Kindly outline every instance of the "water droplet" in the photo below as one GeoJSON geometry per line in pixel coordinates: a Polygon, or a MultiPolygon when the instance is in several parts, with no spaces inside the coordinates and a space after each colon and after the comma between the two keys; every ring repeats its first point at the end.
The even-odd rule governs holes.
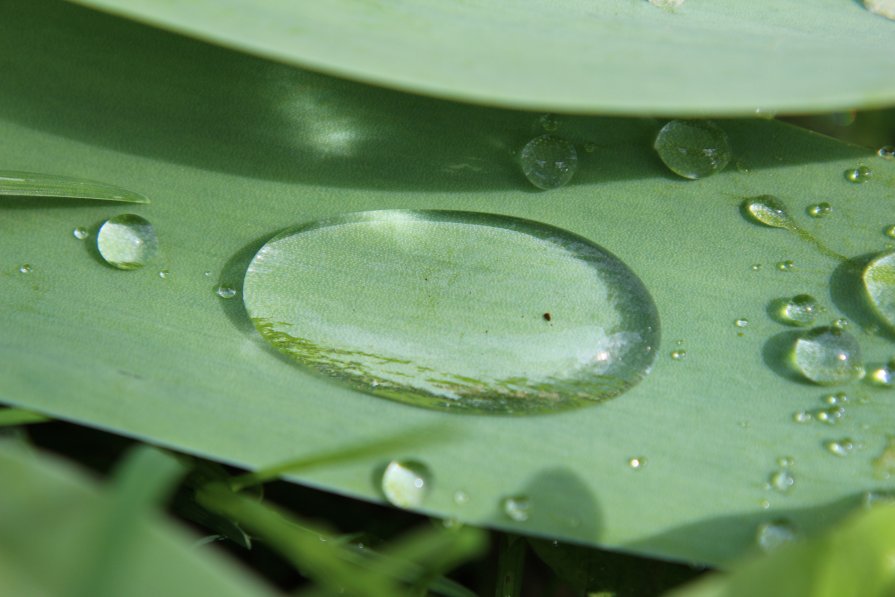
{"type": "Polygon", "coordinates": [[[32,267],[31,265],[26,263],[26,264],[21,265],[18,269],[19,273],[26,274],[28,274],[32,272],[32,267]]]}
{"type": "Polygon", "coordinates": [[[855,450],[856,446],[855,442],[849,438],[838,439],[825,442],[824,446],[827,451],[832,454],[840,457],[844,457],[850,455],[855,450]]]}
{"type": "Polygon", "coordinates": [[[659,132],[653,145],[660,158],[671,171],[682,177],[690,179],[700,179],[721,171],[729,162],[731,153],[726,133],[717,125],[709,121],[687,120],[674,120],[667,123],[659,132]]]}
{"type": "Polygon", "coordinates": [[[734,325],[739,328],[743,328],[748,327],[749,323],[748,319],[743,318],[739,318],[734,321],[734,325]]]}
{"type": "Polygon", "coordinates": [[[500,414],[546,412],[592,404],[620,394],[641,380],[651,369],[659,342],[659,321],[652,299],[636,275],[612,254],[582,238],[550,226],[503,216],[457,212],[417,212],[396,210],[349,214],[287,230],[267,243],[254,258],[246,274],[242,292],[247,312],[264,338],[296,361],[372,394],[441,410],[500,414]],[[544,325],[543,312],[553,312],[551,325],[544,325]],[[320,263],[339,263],[339,268],[321,268],[320,263]]]}
{"type": "Polygon", "coordinates": [[[782,469],[772,473],[769,478],[768,481],[770,488],[781,493],[787,493],[792,489],[795,484],[795,476],[788,470],[782,469]]]}
{"type": "Polygon", "coordinates": [[[793,421],[797,423],[805,423],[809,422],[814,418],[811,414],[804,410],[800,410],[793,414],[793,421]]]}
{"type": "Polygon", "coordinates": [[[795,265],[792,260],[785,260],[777,263],[776,266],[777,269],[782,272],[790,272],[794,269],[795,265]]]}
{"type": "Polygon", "coordinates": [[[467,504],[469,501],[469,495],[465,491],[461,490],[456,490],[453,495],[453,502],[459,506],[467,504]]]}
{"type": "Polygon", "coordinates": [[[895,375],[889,366],[883,366],[871,369],[867,375],[867,381],[873,385],[888,388],[892,387],[895,382],[895,375]]]}
{"type": "Polygon", "coordinates": [[[97,246],[100,254],[107,263],[119,269],[130,270],[141,268],[154,257],[158,249],[158,241],[152,225],[142,217],[132,214],[122,214],[109,219],[101,226],[97,235],[97,246]]]}
{"type": "Polygon", "coordinates": [[[683,4],[685,0],[649,0],[650,4],[662,8],[675,8],[679,7],[683,4]]]}
{"type": "Polygon", "coordinates": [[[588,142],[584,143],[583,148],[586,153],[594,153],[596,149],[596,144],[592,142],[588,142]]]}
{"type": "Polygon", "coordinates": [[[839,330],[845,330],[849,327],[850,323],[847,318],[838,318],[832,322],[832,327],[833,327],[839,330]]]}
{"type": "Polygon", "coordinates": [[[850,182],[858,184],[864,183],[871,179],[872,175],[872,170],[866,166],[862,165],[858,167],[849,169],[844,172],[845,179],[850,182]]]}
{"type": "Polygon", "coordinates": [[[856,339],[849,333],[837,328],[824,326],[812,329],[806,332],[796,341],[793,355],[795,366],[804,377],[818,384],[830,384],[847,383],[863,376],[863,366],[860,347],[856,339]]]}
{"type": "Polygon", "coordinates": [[[776,307],[774,311],[776,315],[776,319],[780,322],[795,326],[810,326],[815,322],[817,315],[820,311],[820,307],[817,301],[813,296],[806,294],[801,294],[788,299],[780,301],[775,303],[776,307]]]}
{"type": "Polygon", "coordinates": [[[224,285],[220,285],[214,290],[217,296],[223,299],[231,299],[237,295],[237,290],[232,287],[224,285]]]}
{"type": "Polygon", "coordinates": [[[756,542],[760,549],[767,552],[774,550],[787,543],[791,542],[796,539],[797,535],[796,527],[789,520],[780,519],[764,523],[758,526],[756,537],[756,542]]]}
{"type": "Polygon", "coordinates": [[[756,263],[758,264],[754,264],[750,267],[752,271],[760,271],[761,267],[762,267],[760,263],[756,263]]]}
{"type": "Polygon", "coordinates": [[[846,409],[840,405],[836,405],[828,408],[817,409],[811,413],[812,417],[819,422],[829,425],[834,425],[838,424],[846,413],[846,409]]]}
{"type": "Polygon", "coordinates": [[[670,355],[673,360],[680,361],[685,359],[687,354],[687,350],[675,350],[670,353],[670,355]]]}
{"type": "Polygon", "coordinates": [[[837,393],[825,395],[822,399],[822,402],[829,405],[837,405],[845,403],[849,401],[847,394],[843,392],[837,392],[837,393]]]}
{"type": "Polygon", "coordinates": [[[168,278],[170,274],[169,270],[160,270],[158,273],[159,277],[163,279],[167,279],[168,278]]]}
{"type": "Polygon", "coordinates": [[[756,196],[758,197],[747,198],[742,204],[742,209],[752,220],[770,227],[789,229],[793,229],[795,226],[794,222],[781,201],[776,197],[769,195],[756,196]]]}
{"type": "Polygon", "coordinates": [[[502,499],[501,503],[501,510],[512,520],[518,522],[524,522],[529,519],[531,511],[531,500],[526,496],[513,496],[502,499]]]}
{"type": "Polygon", "coordinates": [[[863,494],[862,499],[862,503],[863,507],[868,509],[878,505],[890,504],[895,503],[895,492],[888,490],[882,490],[878,491],[868,491],[863,494]]]}
{"type": "Polygon", "coordinates": [[[891,19],[895,20],[895,0],[864,0],[864,6],[872,13],[891,19]]]}
{"type": "Polygon", "coordinates": [[[633,457],[628,460],[628,465],[631,469],[636,470],[641,470],[646,463],[646,457],[633,457]]]}
{"type": "Polygon", "coordinates": [[[866,294],[877,315],[891,327],[895,328],[895,253],[887,253],[873,259],[865,268],[862,277],[866,294]]]}
{"type": "Polygon", "coordinates": [[[528,142],[520,152],[520,163],[524,174],[533,185],[544,190],[548,190],[562,187],[571,180],[577,169],[577,153],[573,145],[564,139],[551,135],[542,135],[528,142]]]}
{"type": "Polygon", "coordinates": [[[89,237],[89,233],[87,229],[83,227],[77,227],[73,229],[72,233],[74,237],[79,240],[83,240],[89,237]]]}
{"type": "Polygon", "coordinates": [[[540,124],[544,131],[553,132],[557,130],[559,125],[557,117],[553,114],[543,114],[539,120],[540,124]]]}
{"type": "Polygon", "coordinates": [[[824,218],[832,213],[832,207],[830,203],[826,202],[823,202],[811,205],[806,209],[806,213],[813,218],[824,218]]]}
{"type": "Polygon", "coordinates": [[[766,510],[770,508],[771,504],[769,500],[765,499],[759,501],[759,507],[762,509],[766,510]]]}
{"type": "Polygon", "coordinates": [[[403,461],[393,460],[387,466],[381,479],[381,488],[384,495],[391,504],[401,508],[412,508],[421,506],[430,488],[431,482],[431,473],[425,464],[415,461],[403,461]]]}
{"type": "Polygon", "coordinates": [[[795,463],[795,459],[791,456],[785,456],[777,458],[776,462],[778,466],[785,468],[792,467],[795,463]]]}
{"type": "Polygon", "coordinates": [[[203,272],[203,276],[207,278],[209,278],[212,276],[212,272],[207,270],[203,272]]]}

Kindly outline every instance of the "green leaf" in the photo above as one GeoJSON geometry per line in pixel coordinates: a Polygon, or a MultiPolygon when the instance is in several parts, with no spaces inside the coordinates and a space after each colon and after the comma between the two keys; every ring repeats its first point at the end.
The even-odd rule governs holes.
{"type": "Polygon", "coordinates": [[[39,414],[20,409],[10,408],[2,408],[0,411],[0,427],[13,426],[27,424],[47,422],[49,418],[39,414]]]}
{"type": "Polygon", "coordinates": [[[895,57],[888,49],[895,39],[895,23],[869,12],[855,0],[818,0],[808,3],[734,0],[688,1],[675,10],[657,8],[644,0],[563,3],[561,7],[549,0],[526,0],[508,5],[480,0],[363,2],[341,0],[313,3],[278,0],[228,2],[225,11],[216,0],[196,0],[187,4],[149,0],[76,0],[81,3],[215,43],[335,75],[444,98],[526,109],[622,114],[739,115],[780,111],[801,112],[885,105],[895,99],[895,57]]]}
{"type": "MultiPolygon", "coordinates": [[[[104,594],[146,596],[165,594],[270,595],[257,581],[237,572],[233,565],[205,551],[190,547],[194,539],[155,514],[145,511],[144,491],[129,491],[145,485],[144,480],[122,475],[120,484],[109,492],[97,488],[95,483],[63,462],[4,443],[0,445],[0,475],[4,480],[4,489],[0,498],[0,593],[7,595],[72,595],[77,593],[88,571],[100,574],[101,584],[92,583],[93,595],[104,594]],[[110,531],[127,544],[125,551],[108,553],[110,531]],[[113,522],[121,522],[122,507],[130,511],[124,527],[115,527],[113,522]],[[113,559],[95,560],[100,553],[113,559]]],[[[132,474],[158,472],[168,467],[144,452],[128,471],[132,474]]]]}
{"type": "Polygon", "coordinates": [[[751,550],[758,524],[784,516],[809,535],[848,512],[861,492],[891,485],[873,474],[894,422],[886,390],[861,382],[833,390],[805,383],[786,368],[782,353],[795,334],[767,312],[777,299],[810,292],[824,309],[819,325],[847,316],[870,365],[888,362],[893,346],[859,293],[861,256],[880,252],[890,240],[881,231],[895,204],[895,162],[775,121],[721,120],[735,155],[729,168],[709,178],[689,182],[668,172],[651,148],[661,122],[647,119],[559,118],[556,133],[580,148],[579,170],[569,186],[539,193],[521,175],[512,153],[543,131],[538,115],[429,100],[322,77],[182,38],[64,3],[30,2],[0,22],[0,50],[10,68],[0,92],[0,158],[12,168],[97,174],[152,197],[152,206],[128,206],[152,222],[160,240],[160,256],[141,271],[119,271],[106,266],[90,243],[71,237],[73,226],[91,227],[122,211],[118,205],[91,203],[4,205],[1,280],[0,401],[254,469],[331,453],[419,429],[438,428],[440,437],[290,474],[288,478],[358,498],[381,501],[378,476],[392,457],[423,462],[432,472],[433,486],[422,508],[427,513],[494,528],[688,561],[724,563],[751,550]],[[283,228],[348,212],[380,209],[445,209],[504,214],[559,227],[604,246],[637,273],[657,305],[663,337],[653,371],[634,388],[600,405],[551,415],[519,417],[461,416],[406,406],[359,392],[287,360],[257,335],[238,297],[224,300],[214,292],[220,284],[240,290],[246,266],[259,247],[283,228]],[[744,197],[777,196],[799,226],[831,250],[856,260],[846,266],[791,230],[755,225],[739,211],[744,197]],[[851,398],[838,426],[793,423],[793,412],[826,407],[821,397],[844,388],[851,398]],[[764,488],[785,455],[796,483],[787,494],[764,488]],[[528,496],[528,520],[514,521],[500,508],[503,497],[528,496]],[[842,459],[824,449],[827,442],[850,437],[858,447],[842,459]],[[875,173],[865,184],[849,183],[842,172],[863,163],[875,173]],[[804,209],[823,200],[834,206],[828,218],[811,219],[804,209]],[[789,272],[774,267],[784,259],[795,263],[789,272]]]}
{"type": "Polygon", "coordinates": [[[827,533],[810,541],[786,546],[769,555],[742,563],[727,574],[716,574],[695,582],[688,586],[669,593],[667,597],[746,597],[756,595],[776,597],[887,597],[895,593],[895,573],[892,566],[892,558],[895,551],[895,507],[890,504],[877,507],[850,518],[827,533]]]}
{"type": "Polygon", "coordinates": [[[10,171],[0,171],[0,196],[17,197],[42,197],[87,199],[136,203],[149,203],[148,199],[137,193],[112,185],[94,181],[70,177],[28,172],[10,171]]]}

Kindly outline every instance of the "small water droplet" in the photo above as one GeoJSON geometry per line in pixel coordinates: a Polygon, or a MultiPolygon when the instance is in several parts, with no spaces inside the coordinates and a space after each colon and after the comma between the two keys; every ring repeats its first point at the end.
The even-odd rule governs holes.
{"type": "Polygon", "coordinates": [[[807,294],[800,294],[790,298],[773,303],[777,307],[773,310],[776,315],[776,319],[782,323],[795,326],[809,326],[814,323],[820,310],[819,302],[812,296],[807,294]]]}
{"type": "Polygon", "coordinates": [[[806,423],[810,422],[813,418],[811,414],[805,410],[801,410],[794,413],[792,418],[794,422],[799,423],[806,423]]]}
{"type": "Polygon", "coordinates": [[[122,214],[109,219],[101,226],[97,235],[97,247],[100,254],[107,263],[119,269],[130,270],[141,268],[154,257],[158,249],[158,242],[156,234],[151,224],[142,217],[132,214],[122,214]]]}
{"type": "Polygon", "coordinates": [[[817,409],[811,413],[814,419],[822,423],[829,425],[835,425],[839,423],[846,413],[846,409],[840,405],[836,405],[827,408],[817,409]]]}
{"type": "Polygon", "coordinates": [[[797,532],[796,528],[790,521],[783,519],[778,519],[770,522],[763,523],[758,527],[756,535],[756,542],[760,549],[766,552],[774,550],[787,543],[794,541],[797,536],[797,532]]]}
{"type": "Polygon", "coordinates": [[[524,175],[535,186],[543,190],[555,189],[566,185],[573,177],[577,169],[578,160],[577,153],[573,145],[564,139],[551,135],[542,135],[528,142],[521,151],[519,159],[524,175]]]}
{"type": "Polygon", "coordinates": [[[745,199],[741,206],[744,212],[754,221],[770,227],[788,229],[794,229],[795,225],[784,204],[778,198],[771,195],[764,195],[745,199]]]}
{"type": "Polygon", "coordinates": [[[539,122],[544,131],[550,132],[554,132],[558,129],[559,123],[556,115],[547,113],[543,115],[539,118],[539,122]]]}
{"type": "Polygon", "coordinates": [[[810,217],[815,218],[822,218],[826,217],[832,213],[832,207],[830,203],[826,202],[823,202],[811,205],[806,208],[806,212],[810,217]]]}
{"type": "Polygon", "coordinates": [[[831,440],[824,443],[824,446],[827,451],[832,454],[841,457],[845,457],[851,454],[856,448],[856,444],[850,437],[837,440],[831,440]]]}
{"type": "Polygon", "coordinates": [[[414,508],[422,505],[428,493],[431,483],[431,473],[425,464],[415,461],[404,461],[394,460],[388,464],[383,474],[381,482],[381,488],[384,495],[391,504],[401,508],[414,508]]]}
{"type": "Polygon", "coordinates": [[[795,265],[792,260],[784,260],[777,263],[776,266],[777,269],[782,272],[790,272],[794,270],[795,265]]]}
{"type": "Polygon", "coordinates": [[[878,505],[890,504],[895,503],[895,492],[888,490],[881,490],[879,491],[868,491],[863,494],[862,499],[862,506],[868,509],[878,505]]]}
{"type": "Polygon", "coordinates": [[[864,0],[864,6],[871,12],[889,19],[895,20],[895,0],[864,0]]]}
{"type": "Polygon", "coordinates": [[[73,229],[72,233],[74,237],[79,240],[83,240],[89,237],[89,233],[87,229],[83,227],[77,227],[73,229]]]}
{"type": "Polygon", "coordinates": [[[829,394],[822,397],[822,402],[829,405],[837,405],[842,404],[848,402],[849,399],[846,393],[842,392],[836,392],[838,393],[829,394]]]}
{"type": "Polygon", "coordinates": [[[662,8],[676,8],[681,7],[685,0],[649,0],[650,4],[662,8]]]}
{"type": "Polygon", "coordinates": [[[628,467],[634,470],[641,470],[646,463],[646,458],[641,456],[642,457],[633,457],[628,460],[628,467]]]}
{"type": "Polygon", "coordinates": [[[860,347],[856,339],[849,333],[837,328],[824,326],[812,329],[802,334],[795,344],[793,356],[795,366],[804,377],[818,384],[830,384],[847,383],[863,376],[863,366],[860,347]]]}
{"type": "Polygon", "coordinates": [[[785,468],[789,468],[795,464],[795,459],[791,456],[783,456],[778,458],[777,458],[776,462],[778,466],[785,468]]]}
{"type": "Polygon", "coordinates": [[[866,294],[877,315],[891,327],[895,329],[895,252],[884,254],[873,259],[865,268],[862,277],[866,294]]]}
{"type": "Polygon", "coordinates": [[[739,318],[734,321],[734,325],[738,328],[743,328],[748,327],[749,323],[748,319],[744,318],[739,318]]]}
{"type": "Polygon", "coordinates": [[[518,522],[525,522],[530,518],[531,510],[531,500],[526,496],[519,495],[504,498],[501,502],[501,510],[512,520],[518,522]]]}
{"type": "Polygon", "coordinates": [[[833,327],[839,330],[847,330],[850,325],[849,319],[844,318],[838,318],[832,322],[832,327],[833,327]]]}
{"type": "Polygon", "coordinates": [[[762,266],[760,263],[757,263],[752,265],[751,264],[750,269],[753,271],[760,271],[762,266]]]}
{"type": "Polygon", "coordinates": [[[872,170],[866,166],[862,165],[855,168],[847,169],[844,173],[845,178],[850,182],[858,184],[864,183],[872,178],[872,170]]]}
{"type": "Polygon", "coordinates": [[[875,367],[869,371],[866,378],[868,382],[879,387],[891,388],[895,382],[895,375],[889,366],[884,366],[880,367],[875,367]]]}
{"type": "Polygon", "coordinates": [[[32,267],[31,265],[26,263],[26,264],[21,265],[18,269],[19,273],[26,274],[28,274],[32,272],[32,267]]]}
{"type": "Polygon", "coordinates": [[[768,481],[770,488],[780,493],[787,493],[792,490],[796,481],[794,475],[789,470],[781,469],[770,474],[768,481]]]}
{"type": "Polygon", "coordinates": [[[726,133],[717,125],[711,121],[689,120],[672,120],[662,127],[655,140],[654,147],[660,158],[671,171],[682,177],[690,179],[700,179],[716,173],[724,169],[731,158],[731,151],[726,133]]]}
{"type": "Polygon", "coordinates": [[[453,495],[453,502],[459,506],[467,504],[469,501],[469,496],[466,491],[460,490],[456,490],[453,495]]]}
{"type": "Polygon", "coordinates": [[[203,272],[203,276],[207,278],[209,278],[212,276],[212,272],[207,270],[203,272]]]}
{"type": "Polygon", "coordinates": [[[765,510],[769,509],[771,505],[770,501],[766,499],[763,499],[759,501],[759,506],[760,508],[765,510]]]}
{"type": "Polygon", "coordinates": [[[167,279],[168,278],[170,274],[169,270],[160,270],[158,273],[159,277],[163,279],[167,279]]]}
{"type": "Polygon", "coordinates": [[[219,297],[223,299],[231,299],[237,295],[237,290],[232,287],[224,285],[219,285],[215,290],[215,294],[219,297]]]}
{"type": "Polygon", "coordinates": [[[687,354],[687,350],[675,350],[670,353],[670,355],[673,360],[680,361],[685,359],[687,354]]]}
{"type": "Polygon", "coordinates": [[[299,363],[365,392],[433,409],[486,414],[528,414],[594,405],[628,390],[645,376],[654,364],[660,334],[658,315],[645,287],[623,262],[604,249],[570,233],[538,223],[501,216],[460,212],[386,210],[343,215],[288,230],[267,242],[252,260],[240,290],[248,314],[264,339],[299,363]],[[361,285],[356,280],[370,272],[369,254],[376,254],[376,274],[361,285]],[[545,325],[543,312],[552,312],[552,323],[545,325]],[[321,268],[322,262],[339,263],[339,268],[321,268]]]}

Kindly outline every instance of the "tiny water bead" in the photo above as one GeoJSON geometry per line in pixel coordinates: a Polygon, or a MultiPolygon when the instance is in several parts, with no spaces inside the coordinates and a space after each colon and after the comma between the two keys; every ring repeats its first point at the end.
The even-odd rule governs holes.
{"type": "Polygon", "coordinates": [[[219,285],[215,290],[215,294],[219,297],[223,299],[229,299],[233,298],[237,295],[238,291],[234,288],[230,286],[224,285],[219,285]]]}
{"type": "Polygon", "coordinates": [[[814,323],[820,310],[820,306],[818,302],[812,295],[806,294],[800,294],[793,297],[781,301],[775,302],[776,307],[774,310],[776,317],[780,322],[795,326],[809,326],[814,323]]]}
{"type": "Polygon", "coordinates": [[[646,458],[641,456],[639,457],[633,457],[628,460],[628,466],[633,470],[641,470],[645,466],[646,462],[646,458]]]}
{"type": "Polygon", "coordinates": [[[723,170],[731,159],[731,152],[727,136],[723,129],[711,121],[687,120],[674,120],[667,123],[659,132],[654,142],[654,148],[660,158],[671,171],[682,177],[695,180],[709,176],[723,170]]]}
{"type": "Polygon", "coordinates": [[[84,240],[89,237],[89,233],[87,229],[83,227],[77,227],[73,229],[72,233],[74,237],[79,240],[84,240]]]}
{"type": "Polygon", "coordinates": [[[32,267],[31,265],[26,263],[27,264],[23,264],[18,268],[18,272],[22,274],[28,274],[32,272],[32,267]]]}
{"type": "Polygon", "coordinates": [[[893,364],[891,361],[888,365],[871,369],[867,375],[867,379],[871,384],[879,387],[890,388],[895,384],[895,373],[893,373],[893,364]]]}
{"type": "Polygon", "coordinates": [[[887,145],[882,147],[877,151],[877,155],[882,158],[890,160],[895,160],[895,146],[887,145]]]}
{"type": "Polygon", "coordinates": [[[170,275],[170,271],[168,270],[160,270],[158,273],[159,277],[163,279],[167,279],[170,275]]]}
{"type": "Polygon", "coordinates": [[[453,501],[456,505],[461,506],[467,504],[469,501],[469,496],[466,491],[460,490],[456,490],[453,495],[453,501]]]}
{"type": "Polygon", "coordinates": [[[891,19],[895,20],[895,0],[864,0],[864,6],[872,13],[891,19]]]}
{"type": "Polygon", "coordinates": [[[852,183],[861,184],[867,182],[872,178],[872,170],[866,166],[862,165],[855,168],[848,169],[844,173],[845,179],[852,183]]]}
{"type": "Polygon", "coordinates": [[[528,142],[520,152],[520,162],[522,170],[527,179],[535,186],[543,190],[555,189],[566,185],[572,178],[577,170],[578,158],[575,148],[571,143],[559,137],[550,134],[537,137],[528,142]]]}
{"type": "Polygon", "coordinates": [[[890,238],[895,239],[895,224],[891,225],[889,225],[885,227],[883,231],[884,235],[890,238]]]}
{"type": "Polygon", "coordinates": [[[831,440],[824,443],[825,449],[831,454],[841,457],[845,457],[851,454],[856,449],[857,445],[851,438],[844,438],[837,440],[831,440]]]}
{"type": "Polygon", "coordinates": [[[776,266],[777,270],[784,272],[791,272],[795,267],[795,263],[791,260],[784,260],[777,263],[776,266]]]}
{"type": "Polygon", "coordinates": [[[744,211],[752,220],[770,227],[789,229],[797,227],[780,199],[770,195],[763,195],[745,199],[741,206],[744,211]]]}
{"type": "Polygon", "coordinates": [[[123,214],[109,219],[101,226],[97,235],[97,247],[104,260],[114,267],[124,270],[131,270],[141,268],[154,257],[158,250],[158,240],[153,227],[146,219],[134,214],[123,214]]]}
{"type": "Polygon", "coordinates": [[[651,371],[659,343],[659,322],[654,303],[639,278],[617,257],[582,237],[539,223],[497,215],[456,212],[390,210],[348,214],[287,230],[264,245],[250,263],[241,292],[247,312],[264,339],[299,363],[366,393],[419,406],[454,412],[525,414],[591,405],[625,392],[651,371]]]}
{"type": "Polygon", "coordinates": [[[831,204],[827,202],[820,202],[822,203],[812,204],[806,208],[806,213],[811,217],[817,219],[827,217],[832,213],[833,209],[831,204]]]}
{"type": "Polygon", "coordinates": [[[891,327],[895,328],[895,253],[886,253],[875,258],[868,263],[862,274],[862,278],[865,292],[876,314],[891,327]]]}
{"type": "Polygon", "coordinates": [[[758,528],[756,534],[756,542],[759,548],[763,551],[768,552],[776,549],[787,543],[794,541],[797,536],[797,530],[793,523],[784,519],[778,519],[773,521],[762,523],[758,528]]]}
{"type": "Polygon", "coordinates": [[[780,493],[789,493],[793,488],[796,481],[794,475],[788,470],[785,468],[774,472],[769,476],[768,483],[770,488],[780,493]]]}
{"type": "Polygon", "coordinates": [[[662,8],[676,8],[682,6],[685,0],[649,0],[650,4],[662,8]]]}
{"type": "Polygon", "coordinates": [[[521,495],[503,498],[501,501],[501,509],[507,517],[516,522],[525,522],[530,518],[531,510],[531,501],[529,497],[521,495]]]}
{"type": "Polygon", "coordinates": [[[758,264],[752,264],[750,267],[751,270],[756,272],[761,270],[762,266],[760,263],[756,263],[758,264]]]}
{"type": "Polygon", "coordinates": [[[671,352],[670,355],[673,360],[677,361],[681,361],[685,359],[687,355],[687,350],[678,349],[671,352]]]}
{"type": "Polygon", "coordinates": [[[414,508],[422,505],[429,491],[431,483],[431,473],[425,464],[415,461],[392,460],[386,467],[381,480],[381,490],[388,501],[393,505],[403,508],[414,508]]]}
{"type": "Polygon", "coordinates": [[[793,353],[794,365],[805,378],[817,384],[832,384],[847,383],[863,376],[863,366],[860,347],[854,336],[847,332],[837,328],[824,326],[811,329],[800,336],[796,342],[793,353]]]}

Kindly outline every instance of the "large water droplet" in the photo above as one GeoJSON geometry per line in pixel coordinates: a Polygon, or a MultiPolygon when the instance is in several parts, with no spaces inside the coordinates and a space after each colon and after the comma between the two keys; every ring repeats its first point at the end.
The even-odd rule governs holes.
{"type": "Polygon", "coordinates": [[[862,165],[855,168],[848,169],[844,173],[845,178],[850,182],[858,184],[864,183],[872,178],[872,170],[866,166],[862,165]]]}
{"type": "Polygon", "coordinates": [[[247,270],[243,291],[246,308],[258,330],[270,343],[300,363],[373,394],[413,404],[444,410],[502,414],[542,412],[591,404],[618,395],[639,381],[651,369],[659,339],[659,320],[650,295],[635,274],[615,256],[583,238],[543,224],[501,216],[460,212],[418,212],[397,210],[349,214],[287,230],[262,247],[247,270]]]}
{"type": "Polygon", "coordinates": [[[805,332],[796,342],[793,355],[795,366],[807,379],[819,384],[834,384],[850,382],[863,376],[863,366],[860,347],[856,339],[849,333],[834,327],[818,327],[805,332]]]}
{"type": "Polygon", "coordinates": [[[754,220],[762,224],[772,227],[788,229],[794,228],[795,224],[782,202],[777,198],[770,195],[763,195],[757,197],[747,198],[742,205],[744,211],[754,220]]]}
{"type": "Polygon", "coordinates": [[[522,495],[504,498],[501,502],[501,510],[512,520],[518,522],[524,522],[529,519],[531,511],[531,501],[529,497],[522,495]]]}
{"type": "Polygon", "coordinates": [[[887,18],[895,20],[895,0],[864,0],[864,5],[870,12],[887,18]]]}
{"type": "Polygon", "coordinates": [[[413,461],[401,461],[395,460],[388,464],[382,476],[381,485],[382,492],[390,503],[401,508],[412,508],[421,506],[430,488],[431,482],[431,474],[427,466],[419,462],[413,461]]]}
{"type": "Polygon", "coordinates": [[[862,276],[866,294],[878,316],[890,326],[895,328],[895,253],[887,253],[872,259],[864,269],[862,276]]]}
{"type": "Polygon", "coordinates": [[[709,121],[685,120],[675,120],[666,124],[659,132],[653,145],[660,158],[672,172],[687,179],[700,179],[720,171],[728,164],[731,154],[727,135],[719,126],[709,121]]]}
{"type": "Polygon", "coordinates": [[[813,296],[806,294],[800,294],[788,299],[775,301],[773,311],[778,321],[795,326],[808,326],[814,323],[820,310],[819,304],[813,296]]]}
{"type": "Polygon", "coordinates": [[[524,174],[533,185],[544,190],[554,189],[563,186],[569,182],[576,172],[578,161],[577,153],[573,145],[564,139],[551,135],[542,135],[528,142],[520,152],[520,163],[524,174]]]}
{"type": "Polygon", "coordinates": [[[796,527],[789,521],[784,519],[780,519],[760,524],[756,534],[756,542],[760,549],[766,552],[776,549],[783,545],[796,539],[797,535],[796,527]]]}
{"type": "Polygon", "coordinates": [[[97,235],[97,245],[100,255],[111,265],[122,270],[131,270],[143,267],[156,253],[158,249],[158,241],[153,227],[148,221],[138,215],[130,214],[122,214],[109,219],[101,226],[97,235]]]}

